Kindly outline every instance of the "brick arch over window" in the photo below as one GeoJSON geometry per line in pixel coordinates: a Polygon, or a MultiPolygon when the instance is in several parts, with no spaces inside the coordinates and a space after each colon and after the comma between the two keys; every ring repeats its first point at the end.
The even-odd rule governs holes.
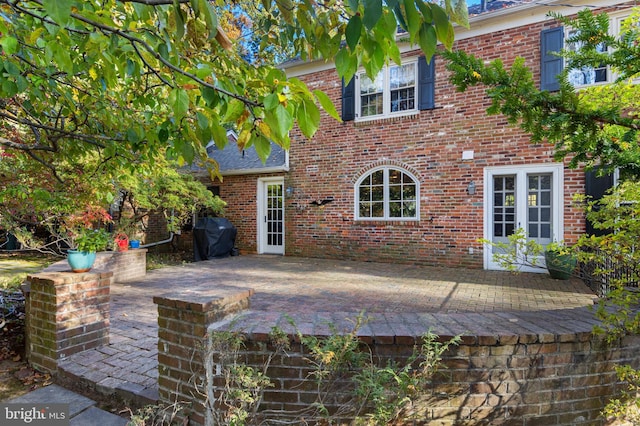
{"type": "Polygon", "coordinates": [[[420,194],[420,183],[416,173],[412,171],[407,167],[386,161],[372,165],[360,171],[354,183],[354,217],[358,220],[403,221],[412,221],[419,220],[420,194]]]}

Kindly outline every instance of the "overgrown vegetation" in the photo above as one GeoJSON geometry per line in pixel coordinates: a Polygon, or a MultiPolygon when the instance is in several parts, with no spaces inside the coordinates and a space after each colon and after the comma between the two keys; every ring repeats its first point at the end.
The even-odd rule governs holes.
{"type": "MultiPolygon", "coordinates": [[[[459,336],[443,343],[431,332],[424,334],[407,359],[383,361],[357,336],[367,320],[362,313],[354,320],[352,329],[340,331],[333,325],[329,324],[330,334],[325,337],[304,335],[298,330],[292,335],[287,335],[281,328],[273,328],[269,336],[269,342],[261,344],[258,353],[264,357],[260,365],[245,364],[245,336],[242,331],[229,330],[212,332],[204,345],[204,376],[195,376],[201,396],[205,401],[207,425],[226,426],[269,424],[337,424],[347,422],[364,425],[385,425],[397,421],[409,420],[412,403],[428,392],[430,381],[441,365],[442,356],[451,346],[459,344],[459,336]],[[300,342],[306,365],[310,370],[300,387],[306,389],[314,389],[315,400],[302,410],[294,412],[260,408],[266,391],[275,386],[268,374],[277,357],[300,356],[292,346],[294,340],[300,342]]],[[[285,360],[277,366],[287,365],[285,360]]]]}

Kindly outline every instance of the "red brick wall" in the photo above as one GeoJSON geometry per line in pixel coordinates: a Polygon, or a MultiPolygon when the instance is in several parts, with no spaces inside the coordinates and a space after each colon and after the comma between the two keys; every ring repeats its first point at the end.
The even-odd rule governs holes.
{"type": "MultiPolygon", "coordinates": [[[[487,116],[485,111],[489,103],[481,87],[460,94],[448,83],[444,60],[439,56],[436,60],[436,109],[394,119],[339,123],[323,114],[322,125],[313,140],[307,140],[297,131],[293,131],[290,153],[290,170],[285,176],[285,186],[293,190],[286,202],[286,254],[313,257],[335,257],[368,261],[402,262],[434,265],[482,267],[482,248],[477,239],[483,237],[483,171],[486,167],[552,163],[552,145],[531,145],[528,136],[508,124],[503,116],[487,116]],[[381,164],[400,165],[415,173],[421,184],[420,221],[407,223],[354,221],[354,184],[364,171],[381,164]],[[323,207],[310,206],[311,200],[333,197],[335,201],[323,207]],[[476,184],[476,195],[468,195],[465,190],[471,180],[476,184]],[[462,161],[463,150],[474,150],[474,159],[462,161]]],[[[488,59],[499,57],[509,65],[517,55],[523,56],[537,78],[539,77],[540,31],[554,25],[551,21],[457,42],[456,47],[488,59]]],[[[221,196],[228,204],[226,216],[238,227],[238,247],[247,253],[256,251],[256,176],[225,177],[221,187],[221,196]]],[[[573,193],[585,191],[583,172],[565,169],[564,207],[565,239],[573,243],[584,230],[583,213],[571,205],[573,193]]],[[[341,83],[333,69],[301,77],[314,89],[323,89],[340,108],[341,83]]]]}
{"type": "Polygon", "coordinates": [[[53,372],[57,371],[57,361],[66,356],[103,345],[108,344],[110,319],[109,306],[110,288],[113,272],[95,273],[44,272],[27,278],[30,283],[26,300],[26,316],[27,356],[30,364],[37,368],[53,372]]]}

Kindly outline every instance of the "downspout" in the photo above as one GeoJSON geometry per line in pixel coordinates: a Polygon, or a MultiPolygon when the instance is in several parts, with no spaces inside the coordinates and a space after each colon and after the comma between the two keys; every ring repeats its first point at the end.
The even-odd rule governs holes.
{"type": "Polygon", "coordinates": [[[165,244],[172,242],[174,235],[174,234],[172,231],[167,239],[156,242],[140,245],[140,248],[145,248],[152,247],[160,245],[165,244]]]}
{"type": "MultiPolygon", "coordinates": [[[[164,244],[171,243],[173,239],[175,234],[174,232],[170,232],[170,234],[168,238],[167,239],[156,242],[140,245],[140,248],[145,248],[152,247],[164,244]]],[[[172,208],[171,218],[175,217],[174,216],[174,211],[172,208]]]]}

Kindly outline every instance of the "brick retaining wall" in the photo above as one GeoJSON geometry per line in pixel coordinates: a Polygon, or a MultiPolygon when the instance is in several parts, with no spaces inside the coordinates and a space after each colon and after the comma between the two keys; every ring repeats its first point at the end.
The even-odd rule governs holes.
{"type": "Polygon", "coordinates": [[[56,373],[58,366],[58,360],[75,353],[109,344],[110,306],[110,286],[112,282],[123,282],[140,278],[146,274],[146,248],[121,252],[97,252],[96,262],[89,273],[72,273],[66,259],[52,264],[41,272],[28,276],[22,287],[25,296],[26,328],[25,332],[27,359],[34,368],[56,373]]]}
{"type": "Polygon", "coordinates": [[[109,307],[110,285],[113,274],[109,272],[101,273],[83,273],[77,274],[67,273],[50,272],[29,276],[30,288],[29,295],[26,299],[26,316],[27,358],[33,367],[53,372],[57,371],[57,361],[72,354],[103,345],[108,344],[110,314],[109,307]]]}
{"type": "MultiPolygon", "coordinates": [[[[360,331],[360,337],[384,363],[386,359],[403,360],[411,354],[416,338],[431,329],[444,340],[456,334],[463,335],[462,343],[448,352],[443,361],[445,368],[437,376],[429,397],[419,402],[412,410],[419,420],[416,424],[449,425],[459,424],[522,425],[604,425],[600,413],[607,401],[621,389],[613,367],[625,363],[639,368],[640,337],[630,337],[614,347],[607,347],[591,331],[596,322],[591,311],[585,308],[560,311],[470,314],[378,314],[360,331]]],[[[171,403],[179,400],[192,402],[191,425],[205,424],[205,411],[202,398],[195,397],[194,378],[201,380],[202,376],[193,373],[205,371],[202,359],[194,355],[202,346],[205,314],[212,302],[203,302],[155,299],[159,306],[160,337],[159,341],[160,401],[171,403]]],[[[267,372],[275,387],[267,390],[261,409],[290,411],[305,408],[314,401],[315,393],[308,379],[310,368],[304,357],[304,348],[293,339],[292,346],[285,356],[277,357],[267,372]]],[[[251,366],[261,368],[267,353],[264,346],[272,326],[289,327],[288,316],[278,313],[248,311],[230,321],[220,321],[220,315],[210,315],[210,331],[233,329],[242,331],[248,337],[241,357],[251,366]]],[[[353,327],[348,320],[357,317],[355,313],[313,313],[308,317],[292,318],[302,333],[326,336],[331,322],[340,330],[353,327]]],[[[224,299],[216,299],[214,312],[224,311],[222,304],[231,302],[235,309],[248,304],[247,293],[224,299]]]]}

